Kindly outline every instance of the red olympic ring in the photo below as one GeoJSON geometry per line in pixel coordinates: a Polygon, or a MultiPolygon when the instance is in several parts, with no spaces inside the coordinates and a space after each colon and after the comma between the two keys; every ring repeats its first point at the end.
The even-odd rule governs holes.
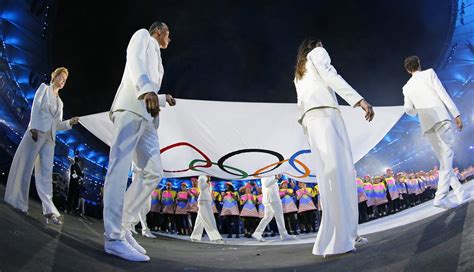
{"type": "MultiPolygon", "coordinates": [[[[190,147],[200,154],[204,159],[206,163],[205,165],[194,165],[193,168],[199,168],[197,167],[204,168],[208,168],[212,166],[212,163],[209,157],[203,152],[190,143],[184,142],[179,142],[174,144],[173,144],[163,148],[160,151],[161,154],[172,148],[180,146],[186,146],[190,147]]],[[[189,170],[191,170],[191,168],[185,168],[187,169],[175,170],[162,170],[165,172],[172,173],[185,172],[189,170]]]]}

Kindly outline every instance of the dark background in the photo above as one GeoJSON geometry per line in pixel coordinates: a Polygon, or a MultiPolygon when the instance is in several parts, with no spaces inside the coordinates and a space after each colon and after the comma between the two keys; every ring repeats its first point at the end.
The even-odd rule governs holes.
{"type": "Polygon", "coordinates": [[[370,102],[377,106],[403,104],[401,88],[409,77],[403,68],[403,57],[414,54],[420,55],[425,68],[435,66],[445,49],[445,44],[449,39],[448,34],[451,9],[451,1],[438,0],[366,1],[168,1],[86,1],[58,1],[58,11],[53,36],[53,66],[66,66],[71,70],[67,85],[62,95],[68,115],[85,115],[108,110],[120,83],[125,63],[125,51],[130,38],[137,29],[148,28],[155,19],[165,21],[169,26],[172,40],[168,49],[162,51],[165,74],[161,92],[172,94],[178,98],[231,101],[262,102],[296,102],[296,93],[292,82],[297,49],[302,39],[311,34],[321,38],[332,59],[333,64],[342,76],[370,102]]]}

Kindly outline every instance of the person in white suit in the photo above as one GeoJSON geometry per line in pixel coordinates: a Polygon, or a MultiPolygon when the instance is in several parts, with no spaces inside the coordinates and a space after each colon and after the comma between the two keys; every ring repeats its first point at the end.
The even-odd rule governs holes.
{"type": "Polygon", "coordinates": [[[124,73],[119,87],[110,111],[110,116],[115,128],[109,159],[109,166],[105,180],[104,189],[104,219],[105,237],[104,248],[105,252],[131,261],[149,261],[146,250],[137,243],[133,237],[130,228],[138,222],[138,215],[148,199],[153,190],[163,177],[163,173],[157,129],[159,122],[158,115],[161,107],[165,106],[167,102],[171,107],[177,103],[171,95],[158,95],[160,89],[164,71],[160,51],[167,48],[170,41],[168,26],[162,22],[154,22],[149,30],[141,29],[134,33],[127,47],[126,62],[124,73]],[[127,182],[132,160],[139,173],[127,190],[127,182]]]}
{"type": "Polygon", "coordinates": [[[198,199],[198,211],[193,231],[190,237],[191,241],[201,241],[203,230],[205,230],[211,242],[220,243],[224,243],[223,239],[218,230],[212,208],[212,191],[210,183],[210,176],[199,176],[198,181],[198,185],[200,192],[198,199]]]}
{"type": "MultiPolygon", "coordinates": [[[[147,221],[147,214],[150,212],[151,208],[152,195],[150,193],[150,195],[146,201],[145,200],[144,206],[137,215],[138,217],[137,219],[133,219],[132,222],[131,232],[135,234],[138,234],[135,229],[135,224],[136,222],[140,222],[141,226],[141,230],[142,236],[153,239],[157,238],[153,233],[152,235],[151,231],[148,226],[147,221]]],[[[132,183],[136,182],[140,182],[140,178],[142,174],[140,170],[132,163],[132,183]]]]}
{"type": "Polygon", "coordinates": [[[463,127],[461,116],[459,111],[440,81],[433,69],[421,71],[420,59],[416,56],[410,56],[405,59],[405,68],[412,76],[403,87],[404,102],[404,106],[406,113],[412,116],[418,115],[423,135],[427,138],[440,162],[438,188],[435,195],[434,202],[434,206],[448,209],[453,208],[464,201],[467,197],[461,186],[459,181],[455,174],[452,166],[453,160],[453,149],[454,139],[451,127],[451,120],[450,115],[454,117],[457,128],[460,132],[463,127]],[[450,202],[447,197],[450,185],[452,187],[459,203],[450,202]]]}
{"type": "Polygon", "coordinates": [[[63,224],[59,218],[60,214],[52,201],[53,192],[52,189],[52,173],[54,158],[54,149],[55,145],[56,131],[71,129],[73,125],[77,124],[79,119],[75,117],[68,120],[62,120],[63,116],[63,103],[59,96],[59,92],[65,85],[68,75],[68,69],[61,67],[52,72],[50,85],[41,84],[35,94],[32,105],[30,121],[27,129],[20,143],[12,161],[5,192],[5,202],[27,214],[28,208],[29,189],[33,168],[35,171],[35,182],[37,191],[42,203],[43,214],[47,223],[51,222],[58,225],[63,224]]]}
{"type": "Polygon", "coordinates": [[[358,213],[358,199],[351,148],[347,132],[336,97],[336,93],[353,107],[361,106],[365,113],[365,119],[370,122],[374,116],[372,106],[340,76],[331,64],[331,60],[321,41],[315,38],[307,38],[301,44],[298,52],[294,83],[296,88],[300,114],[299,121],[302,125],[307,136],[315,163],[314,166],[317,171],[321,205],[323,212],[320,226],[313,249],[313,255],[326,255],[346,253],[354,250],[356,244],[367,243],[366,239],[357,235],[358,213]]]}
{"type": "Polygon", "coordinates": [[[261,179],[262,187],[262,203],[264,206],[264,216],[261,220],[255,231],[252,235],[252,237],[259,241],[264,242],[265,240],[262,235],[266,227],[274,216],[277,225],[281,240],[284,240],[292,238],[288,233],[285,227],[285,225],[282,204],[280,199],[278,181],[281,177],[281,175],[278,175],[270,177],[265,177],[261,179]]]}

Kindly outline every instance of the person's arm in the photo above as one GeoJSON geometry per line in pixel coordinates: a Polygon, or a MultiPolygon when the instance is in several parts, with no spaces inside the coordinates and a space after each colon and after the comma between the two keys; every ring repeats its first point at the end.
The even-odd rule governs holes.
{"type": "Polygon", "coordinates": [[[456,125],[459,130],[462,130],[463,126],[463,125],[459,110],[449,95],[439,79],[433,69],[429,69],[432,82],[435,90],[438,95],[450,113],[455,119],[455,121],[456,125]]]}
{"type": "Polygon", "coordinates": [[[312,51],[308,54],[309,58],[317,70],[319,74],[322,78],[329,86],[333,90],[340,96],[350,105],[354,107],[358,106],[359,102],[363,100],[363,97],[348,84],[337,72],[335,68],[331,65],[331,61],[330,57],[327,52],[323,47],[318,47],[312,51]]]}
{"type": "Polygon", "coordinates": [[[128,46],[127,51],[126,57],[128,66],[128,72],[135,87],[137,87],[137,91],[136,95],[137,99],[141,99],[146,93],[157,93],[160,89],[159,85],[151,81],[148,69],[146,60],[147,56],[147,49],[149,45],[150,37],[149,32],[143,29],[136,32],[132,37],[128,46]]]}
{"type": "Polygon", "coordinates": [[[439,79],[433,69],[429,69],[432,82],[433,85],[436,92],[454,118],[459,117],[460,113],[458,109],[449,95],[439,79]]]}
{"type": "Polygon", "coordinates": [[[411,116],[415,116],[417,115],[417,111],[413,103],[407,94],[405,90],[403,90],[404,100],[404,109],[407,114],[411,116]]]}
{"type": "Polygon", "coordinates": [[[39,119],[39,114],[44,96],[46,92],[47,86],[46,84],[42,83],[39,87],[35,94],[32,105],[30,119],[30,131],[34,140],[35,141],[36,141],[38,137],[39,119]]]}

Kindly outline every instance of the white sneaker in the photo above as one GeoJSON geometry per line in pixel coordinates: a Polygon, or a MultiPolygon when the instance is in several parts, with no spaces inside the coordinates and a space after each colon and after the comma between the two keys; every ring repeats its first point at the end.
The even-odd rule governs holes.
{"type": "Polygon", "coordinates": [[[445,209],[451,209],[456,207],[459,205],[456,203],[454,203],[450,201],[446,198],[439,200],[434,199],[433,206],[445,209]]]}
{"type": "Polygon", "coordinates": [[[222,239],[219,239],[217,240],[210,241],[213,243],[218,244],[225,244],[226,242],[222,239]]]}
{"type": "Polygon", "coordinates": [[[280,235],[280,239],[283,240],[293,240],[297,238],[293,235],[285,234],[284,235],[280,235]]]}
{"type": "Polygon", "coordinates": [[[258,241],[263,242],[265,242],[265,239],[261,236],[263,235],[259,234],[253,233],[251,236],[258,241]]]}
{"type": "Polygon", "coordinates": [[[142,231],[142,236],[149,238],[150,238],[154,239],[158,237],[156,236],[153,234],[152,234],[150,230],[144,230],[146,231],[142,231]]]}
{"type": "Polygon", "coordinates": [[[358,246],[363,245],[368,243],[368,239],[364,237],[357,235],[355,242],[355,246],[358,246]]]}
{"type": "Polygon", "coordinates": [[[140,253],[142,254],[146,254],[146,250],[140,245],[138,243],[133,237],[131,231],[126,231],[125,234],[125,238],[128,243],[135,249],[140,253]]]}
{"type": "Polygon", "coordinates": [[[123,240],[113,240],[111,241],[105,241],[104,245],[104,249],[106,253],[117,256],[126,260],[138,262],[143,262],[151,260],[148,256],[139,252],[128,243],[127,241],[123,240]]]}

